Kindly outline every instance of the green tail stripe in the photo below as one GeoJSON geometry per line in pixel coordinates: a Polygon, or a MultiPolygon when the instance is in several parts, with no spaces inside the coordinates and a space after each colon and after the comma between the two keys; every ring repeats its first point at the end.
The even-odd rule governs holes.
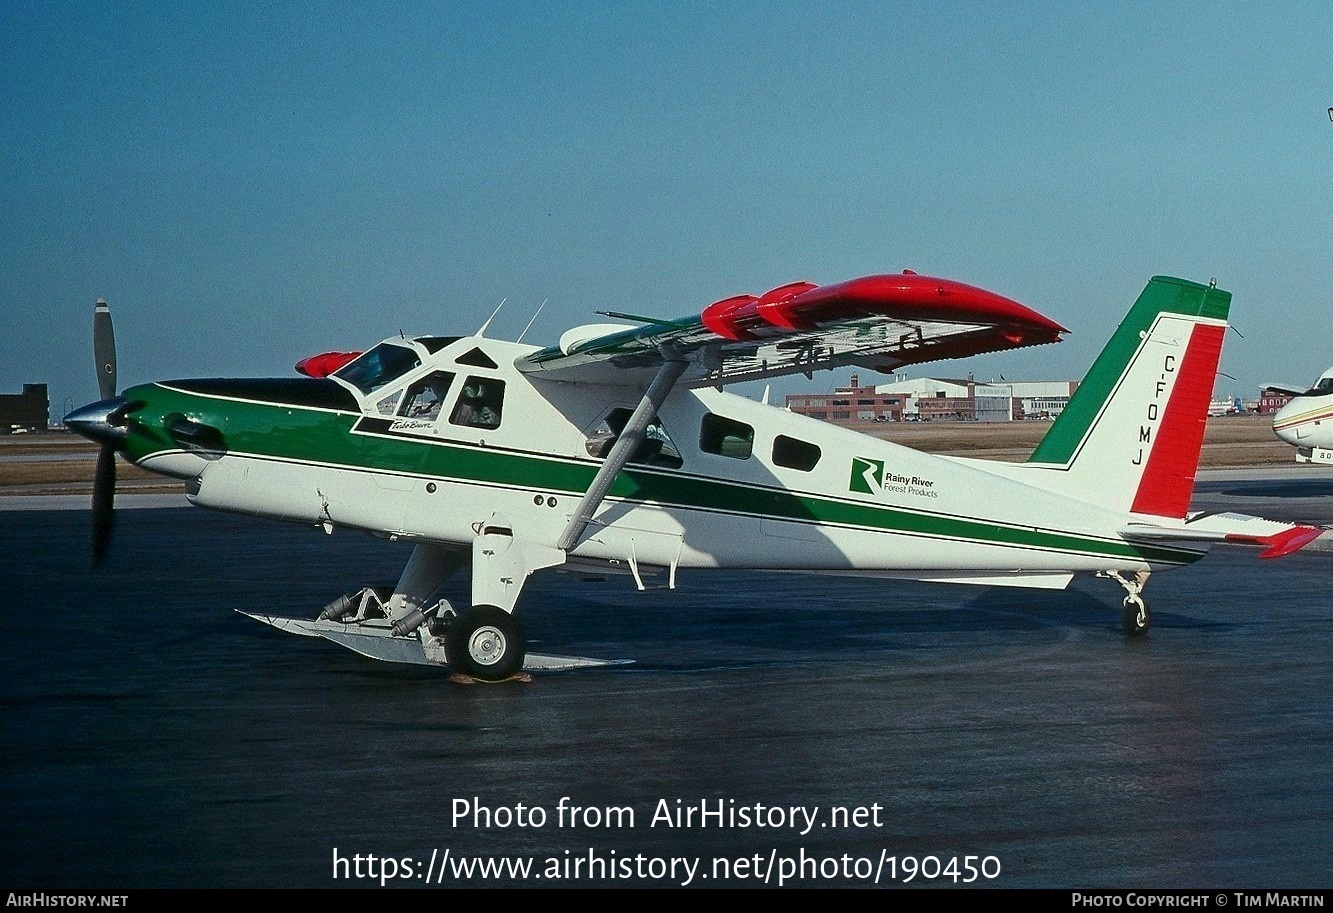
{"type": "Polygon", "coordinates": [[[1232,293],[1178,278],[1157,276],[1152,278],[1076,390],[1066,407],[1034,451],[1027,462],[1064,465],[1070,462],[1138,349],[1143,337],[1161,312],[1226,320],[1232,293]]]}

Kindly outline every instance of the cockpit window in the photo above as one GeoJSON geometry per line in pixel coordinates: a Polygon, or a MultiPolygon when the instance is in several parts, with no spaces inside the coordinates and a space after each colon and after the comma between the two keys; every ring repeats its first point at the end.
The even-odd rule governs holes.
{"type": "Polygon", "coordinates": [[[390,343],[380,343],[333,374],[353,384],[364,394],[370,394],[420,365],[420,359],[414,349],[390,343]]]}
{"type": "Polygon", "coordinates": [[[389,395],[380,400],[376,404],[376,411],[381,415],[389,416],[394,414],[395,407],[402,394],[402,390],[395,390],[389,395]]]}
{"type": "Polygon", "coordinates": [[[434,422],[439,416],[443,402],[455,375],[451,372],[441,372],[437,371],[413,383],[407,392],[398,413],[402,417],[434,422]]]}
{"type": "MultiPolygon", "coordinates": [[[[646,428],[644,440],[628,460],[633,463],[671,468],[681,468],[683,460],[671,439],[659,420],[655,418],[646,428]]],[[[619,407],[611,410],[597,425],[587,440],[585,446],[590,456],[603,459],[608,455],[632,415],[631,409],[619,407]]]]}
{"type": "Polygon", "coordinates": [[[504,392],[504,381],[498,379],[469,376],[466,381],[450,416],[450,423],[457,425],[481,428],[498,428],[501,421],[504,392]]]}
{"type": "Polygon", "coordinates": [[[1322,394],[1333,393],[1333,375],[1329,375],[1321,378],[1310,392],[1316,394],[1322,394]]]}

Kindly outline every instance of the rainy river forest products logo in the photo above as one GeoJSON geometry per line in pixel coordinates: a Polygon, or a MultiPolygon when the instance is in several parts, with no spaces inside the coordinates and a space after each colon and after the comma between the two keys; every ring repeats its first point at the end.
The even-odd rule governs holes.
{"type": "Polygon", "coordinates": [[[934,489],[935,481],[915,476],[901,476],[886,470],[885,461],[854,457],[852,461],[849,488],[851,492],[880,496],[887,494],[904,494],[920,497],[935,498],[939,495],[934,489]]]}

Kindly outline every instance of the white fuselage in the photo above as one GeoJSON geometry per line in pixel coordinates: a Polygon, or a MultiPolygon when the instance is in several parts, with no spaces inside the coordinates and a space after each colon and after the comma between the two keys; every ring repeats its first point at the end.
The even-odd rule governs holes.
{"type": "MultiPolygon", "coordinates": [[[[720,567],[863,573],[979,583],[1061,587],[1077,571],[1136,570],[1193,560],[1189,551],[1133,548],[1117,532],[1126,514],[1035,485],[1037,469],[933,456],[709,388],[675,390],[659,410],[659,420],[680,465],[630,462],[569,555],[569,560],[653,567],[720,567]]],[[[140,461],[148,468],[190,479],[189,498],[200,506],[339,528],[348,527],[412,541],[469,545],[484,525],[507,526],[518,539],[546,546],[558,541],[601,459],[588,451],[601,421],[612,409],[633,410],[641,394],[633,388],[534,380],[512,367],[527,346],[467,337],[433,353],[419,352],[422,363],[370,392],[354,389],[361,412],[310,407],[305,421],[339,424],[346,446],[278,451],[247,447],[245,433],[230,434],[227,452],[204,456],[184,450],[157,453],[140,461]],[[451,405],[472,380],[503,382],[502,416],[496,427],[460,424],[451,405]],[[452,374],[442,407],[429,420],[394,414],[422,378],[452,374]],[[479,368],[455,359],[480,348],[496,366],[479,368]]],[[[254,421],[281,423],[294,413],[288,405],[246,402],[254,421]]],[[[228,415],[227,395],[213,395],[218,416],[228,415]]],[[[210,417],[205,405],[200,420],[239,424],[239,419],[210,417]]]]}
{"type": "Polygon", "coordinates": [[[1333,462],[1333,369],[1329,369],[1310,390],[1295,396],[1274,415],[1273,428],[1277,437],[1298,449],[1298,462],[1333,462]]]}

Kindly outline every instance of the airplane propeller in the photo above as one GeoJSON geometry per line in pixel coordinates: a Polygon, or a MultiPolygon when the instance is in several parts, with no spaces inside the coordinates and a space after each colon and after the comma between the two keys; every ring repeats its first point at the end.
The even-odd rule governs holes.
{"type": "Polygon", "coordinates": [[[113,524],[114,497],[116,481],[116,466],[115,449],[113,444],[102,444],[98,456],[92,499],[93,525],[92,555],[94,568],[101,568],[109,548],[113,524]]]}
{"type": "Polygon", "coordinates": [[[93,335],[94,353],[97,369],[100,396],[103,401],[112,399],[116,394],[117,371],[114,329],[109,308],[104,300],[98,299],[95,305],[93,324],[93,335]]]}
{"type": "Polygon", "coordinates": [[[125,399],[116,395],[117,368],[114,332],[109,308],[104,300],[99,299],[95,306],[93,325],[94,353],[101,401],[82,407],[66,416],[65,423],[76,432],[100,445],[92,496],[93,529],[92,554],[94,568],[102,565],[109,549],[113,524],[113,511],[116,482],[116,452],[125,437],[125,419],[128,408],[125,399]]]}
{"type": "MultiPolygon", "coordinates": [[[[102,442],[99,452],[92,499],[93,523],[93,567],[101,567],[109,548],[114,516],[113,510],[116,479],[116,464],[114,443],[102,442]]],[[[109,308],[104,300],[99,299],[95,305],[93,325],[94,356],[96,361],[100,396],[103,401],[114,398],[117,390],[117,364],[113,323],[109,308]]]]}

